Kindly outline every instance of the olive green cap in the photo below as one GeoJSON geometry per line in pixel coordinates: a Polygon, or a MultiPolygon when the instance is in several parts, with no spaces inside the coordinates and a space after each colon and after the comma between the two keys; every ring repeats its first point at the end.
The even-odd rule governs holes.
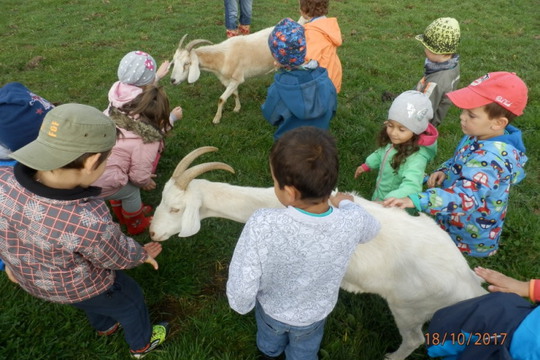
{"type": "Polygon", "coordinates": [[[33,169],[43,171],[57,169],[63,167],[86,153],[99,153],[109,151],[116,144],[116,128],[114,122],[102,112],[91,106],[79,104],[64,104],[57,107],[48,112],[44,119],[37,138],[37,139],[9,155],[21,163],[33,169]]]}

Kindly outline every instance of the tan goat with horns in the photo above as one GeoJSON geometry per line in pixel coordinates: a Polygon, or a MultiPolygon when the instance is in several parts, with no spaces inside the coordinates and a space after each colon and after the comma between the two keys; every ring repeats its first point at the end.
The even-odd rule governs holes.
{"type": "Polygon", "coordinates": [[[270,27],[249,35],[232,37],[218,44],[196,47],[194,46],[206,43],[213,44],[209,41],[201,39],[192,40],[183,49],[182,46],[187,34],[182,37],[173,58],[171,76],[171,83],[176,85],[186,80],[190,83],[196,82],[200,76],[200,70],[208,71],[214,73],[226,88],[219,98],[217,111],[213,120],[213,124],[218,124],[221,119],[224,105],[231,94],[235,96],[235,106],[233,111],[239,112],[241,108],[238,91],[239,85],[243,83],[245,79],[269,73],[274,69],[274,60],[268,47],[268,37],[274,27],[270,27]]]}

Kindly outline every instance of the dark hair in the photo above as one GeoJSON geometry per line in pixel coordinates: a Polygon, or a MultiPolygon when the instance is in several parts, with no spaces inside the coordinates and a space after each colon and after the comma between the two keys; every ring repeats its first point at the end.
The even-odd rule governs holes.
{"type": "MultiPolygon", "coordinates": [[[[404,163],[408,156],[418,151],[421,148],[418,144],[419,139],[419,135],[413,133],[413,136],[406,142],[396,145],[392,145],[396,149],[396,153],[392,160],[391,165],[396,173],[402,163],[404,163]]],[[[383,147],[392,142],[391,141],[387,132],[387,125],[385,124],[381,130],[378,136],[377,142],[380,147],[383,147]]]]}
{"type": "Polygon", "coordinates": [[[509,125],[517,116],[511,112],[507,109],[499,105],[498,103],[493,102],[484,106],[484,110],[487,114],[490,120],[491,119],[502,117],[506,117],[508,120],[509,125]]]}
{"type": "Polygon", "coordinates": [[[153,85],[145,87],[142,93],[137,96],[131,101],[123,105],[119,110],[129,115],[138,115],[141,117],[137,120],[147,123],[155,128],[162,133],[166,133],[172,129],[172,127],[169,122],[170,108],[168,97],[162,87],[153,85]]]}
{"type": "Polygon", "coordinates": [[[288,131],[272,145],[269,158],[271,167],[280,189],[286,186],[293,186],[301,193],[301,199],[321,199],[329,197],[336,185],[339,169],[338,155],[335,140],[327,131],[313,127],[304,126],[288,131]]]}
{"type": "Polygon", "coordinates": [[[100,156],[98,160],[94,165],[93,169],[97,169],[103,162],[107,160],[108,157],[112,150],[112,149],[109,150],[104,152],[96,153],[86,153],[80,156],[76,159],[69,163],[61,167],[63,169],[81,169],[83,168],[85,163],[88,158],[96,154],[100,154],[100,156]]]}
{"type": "Polygon", "coordinates": [[[311,17],[317,17],[326,15],[328,12],[329,0],[300,0],[300,10],[305,14],[311,17]]]}

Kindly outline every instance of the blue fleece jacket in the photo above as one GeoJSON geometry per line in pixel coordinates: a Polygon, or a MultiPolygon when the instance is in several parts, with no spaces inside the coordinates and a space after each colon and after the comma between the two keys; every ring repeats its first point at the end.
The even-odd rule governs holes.
{"type": "Polygon", "coordinates": [[[318,67],[312,70],[307,69],[281,70],[274,76],[274,83],[269,87],[266,100],[262,107],[263,116],[271,125],[278,126],[273,139],[277,139],[287,131],[302,126],[313,126],[328,130],[330,121],[335,114],[337,107],[337,100],[336,89],[331,81],[325,68],[318,67]]]}
{"type": "Polygon", "coordinates": [[[453,157],[444,163],[439,170],[445,173],[446,177],[440,188],[432,188],[421,193],[409,196],[420,210],[435,216],[437,221],[450,235],[454,241],[463,252],[475,257],[485,257],[491,255],[498,249],[500,236],[507,210],[510,187],[522,181],[525,176],[524,166],[527,160],[520,130],[509,125],[503,135],[485,140],[480,140],[475,137],[464,136],[457,147],[453,157]]]}

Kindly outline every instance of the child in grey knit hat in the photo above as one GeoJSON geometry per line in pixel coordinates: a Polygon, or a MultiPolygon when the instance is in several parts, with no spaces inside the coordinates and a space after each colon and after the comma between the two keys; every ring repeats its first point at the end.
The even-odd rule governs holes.
{"type": "MultiPolygon", "coordinates": [[[[167,75],[170,65],[170,61],[164,61],[158,69],[157,64],[151,55],[142,51],[131,51],[124,56],[120,62],[117,72],[118,77],[118,81],[113,84],[108,93],[109,102],[109,106],[104,112],[108,115],[111,107],[119,108],[131,101],[137,96],[142,93],[145,87],[159,83],[160,79],[167,75]]],[[[174,108],[171,112],[169,120],[172,126],[176,120],[182,119],[182,108],[179,106],[174,108]]]]}

